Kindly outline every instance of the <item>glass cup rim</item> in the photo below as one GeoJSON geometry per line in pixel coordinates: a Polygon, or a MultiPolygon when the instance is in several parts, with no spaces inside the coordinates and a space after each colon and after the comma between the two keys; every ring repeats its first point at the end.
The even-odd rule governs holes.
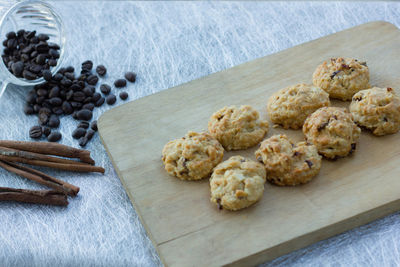
{"type": "MultiPolygon", "coordinates": [[[[56,18],[56,20],[60,25],[60,36],[61,40],[60,51],[60,56],[55,67],[51,68],[51,72],[53,76],[61,67],[61,64],[64,58],[65,43],[66,39],[64,33],[64,26],[60,16],[55,12],[53,7],[49,4],[45,2],[36,0],[25,1],[16,3],[10,8],[7,10],[0,20],[0,28],[6,19],[22,6],[32,4],[38,4],[43,6],[50,10],[52,15],[56,18]]],[[[19,78],[13,75],[8,69],[4,63],[2,59],[0,59],[1,63],[0,64],[0,68],[3,73],[6,73],[3,78],[2,84],[5,82],[20,85],[31,86],[39,84],[46,82],[43,77],[33,80],[28,80],[23,78],[19,78]]]]}

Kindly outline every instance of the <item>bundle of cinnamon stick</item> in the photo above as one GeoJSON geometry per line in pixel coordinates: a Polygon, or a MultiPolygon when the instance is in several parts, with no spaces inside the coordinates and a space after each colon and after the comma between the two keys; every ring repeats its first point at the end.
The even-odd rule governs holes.
{"type": "Polygon", "coordinates": [[[0,140],[0,167],[8,171],[54,189],[52,190],[38,190],[16,189],[4,187],[0,187],[0,201],[14,201],[30,203],[56,205],[64,206],[68,205],[67,195],[74,197],[79,193],[79,187],[73,185],[21,164],[26,164],[77,172],[97,172],[104,173],[105,171],[103,167],[94,166],[95,162],[90,156],[90,151],[75,148],[56,143],[42,142],[31,142],[4,140],[0,140]]]}

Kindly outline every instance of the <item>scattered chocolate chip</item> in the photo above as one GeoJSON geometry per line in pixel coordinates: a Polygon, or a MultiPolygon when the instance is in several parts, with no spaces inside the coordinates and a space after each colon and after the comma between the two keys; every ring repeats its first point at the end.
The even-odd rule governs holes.
{"type": "Polygon", "coordinates": [[[132,72],[126,72],[124,77],[126,77],[124,78],[130,82],[134,83],[136,80],[136,73],[132,72]]]}
{"type": "Polygon", "coordinates": [[[350,154],[352,154],[356,149],[356,143],[352,143],[351,145],[351,149],[349,153],[350,154]]]}
{"type": "Polygon", "coordinates": [[[295,151],[293,155],[294,156],[299,156],[301,154],[297,151],[295,151]]]}
{"type": "Polygon", "coordinates": [[[37,139],[41,137],[42,135],[42,127],[40,126],[34,126],[29,130],[29,134],[30,138],[37,139]]]}
{"type": "Polygon", "coordinates": [[[389,92],[393,91],[393,89],[389,87],[387,87],[387,91],[389,92]]]}

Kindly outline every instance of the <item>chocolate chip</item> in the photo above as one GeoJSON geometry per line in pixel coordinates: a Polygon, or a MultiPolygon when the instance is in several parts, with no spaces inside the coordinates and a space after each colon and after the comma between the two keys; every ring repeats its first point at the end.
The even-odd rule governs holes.
{"type": "Polygon", "coordinates": [[[344,69],[350,69],[349,65],[345,64],[343,64],[340,66],[344,69]]]}
{"type": "Polygon", "coordinates": [[[128,72],[126,73],[125,74],[125,79],[133,83],[136,81],[136,73],[132,72],[128,72]]]}
{"type": "Polygon", "coordinates": [[[384,122],[387,122],[388,120],[385,116],[383,119],[384,122]]]}
{"type": "Polygon", "coordinates": [[[353,97],[353,100],[356,101],[361,101],[362,99],[362,97],[360,96],[358,97],[353,97]]]}
{"type": "Polygon", "coordinates": [[[37,139],[41,137],[42,135],[42,127],[40,126],[34,126],[29,130],[29,134],[30,138],[37,139]]]}
{"type": "Polygon", "coordinates": [[[321,131],[329,124],[329,120],[328,122],[322,123],[322,124],[318,126],[317,130],[320,131],[321,131]]]}
{"type": "Polygon", "coordinates": [[[312,168],[313,164],[311,161],[307,160],[304,161],[308,164],[308,165],[310,169],[312,168]]]}
{"type": "Polygon", "coordinates": [[[299,156],[301,154],[297,151],[295,151],[293,155],[294,156],[299,156]]]}

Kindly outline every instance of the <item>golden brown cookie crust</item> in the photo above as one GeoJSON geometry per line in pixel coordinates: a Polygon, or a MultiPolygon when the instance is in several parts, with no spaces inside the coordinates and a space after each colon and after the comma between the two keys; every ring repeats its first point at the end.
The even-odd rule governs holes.
{"type": "Polygon", "coordinates": [[[224,150],[217,140],[207,133],[198,133],[190,131],[184,137],[168,142],[164,147],[162,153],[162,160],[165,166],[165,170],[171,175],[183,180],[198,180],[209,176],[215,166],[222,161],[224,150]]]}
{"type": "Polygon", "coordinates": [[[374,135],[380,136],[388,134],[392,134],[398,132],[400,128],[400,97],[396,95],[394,90],[391,88],[382,88],[374,87],[374,88],[363,90],[353,96],[350,106],[350,111],[353,116],[354,120],[358,125],[371,130],[374,135]]]}
{"type": "Polygon", "coordinates": [[[360,62],[352,58],[344,58],[340,57],[338,58],[332,58],[328,61],[324,61],[321,65],[319,65],[313,74],[313,84],[318,87],[329,93],[330,97],[340,99],[345,101],[350,100],[354,94],[361,90],[372,87],[369,84],[369,70],[365,62],[360,62]]]}
{"type": "Polygon", "coordinates": [[[295,144],[285,135],[275,135],[261,142],[259,149],[254,153],[258,161],[264,164],[267,171],[267,180],[270,182],[280,186],[293,186],[306,183],[308,182],[319,173],[321,166],[321,157],[318,153],[317,149],[313,144],[305,142],[300,142],[295,144]]]}
{"type": "Polygon", "coordinates": [[[280,125],[284,128],[300,129],[308,115],[309,115],[319,108],[330,105],[329,94],[317,87],[303,83],[293,85],[282,89],[273,94],[269,99],[267,105],[267,110],[272,122],[280,125]]]}
{"type": "Polygon", "coordinates": [[[264,166],[262,164],[240,156],[234,156],[219,164],[214,170],[210,179],[211,197],[211,202],[215,203],[218,207],[233,211],[245,208],[257,202],[263,196],[266,173],[264,166]]]}
{"type": "Polygon", "coordinates": [[[210,119],[208,125],[208,129],[212,136],[214,136],[222,145],[227,151],[232,150],[246,149],[259,143],[268,131],[269,126],[267,121],[260,120],[258,111],[247,105],[243,105],[238,108],[235,106],[225,107],[213,114],[210,119]]]}
{"type": "Polygon", "coordinates": [[[303,132],[305,135],[307,141],[313,143],[317,148],[319,153],[328,158],[333,159],[346,156],[354,150],[361,131],[359,127],[353,122],[352,116],[347,109],[336,107],[323,107],[316,111],[307,118],[303,126],[303,132]]]}

